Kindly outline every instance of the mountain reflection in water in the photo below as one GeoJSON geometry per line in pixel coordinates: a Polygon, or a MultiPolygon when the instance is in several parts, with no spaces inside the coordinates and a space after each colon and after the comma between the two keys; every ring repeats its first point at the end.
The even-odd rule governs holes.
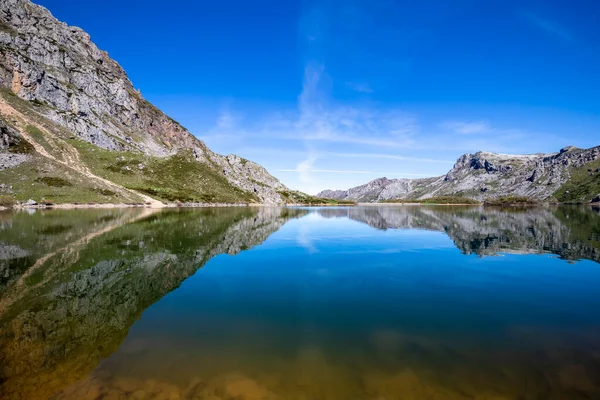
{"type": "Polygon", "coordinates": [[[0,212],[0,399],[106,399],[110,398],[229,399],[600,399],[600,273],[600,216],[598,208],[559,207],[504,210],[478,207],[373,206],[341,208],[228,208],[152,210],[146,209],[0,212]],[[504,257],[466,257],[470,254],[504,257]]]}

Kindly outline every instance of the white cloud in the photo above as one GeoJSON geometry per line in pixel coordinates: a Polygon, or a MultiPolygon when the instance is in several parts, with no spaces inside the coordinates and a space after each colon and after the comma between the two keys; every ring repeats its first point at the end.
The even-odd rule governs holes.
{"type": "Polygon", "coordinates": [[[316,161],[316,157],[311,153],[310,153],[307,159],[304,160],[297,164],[296,169],[292,171],[298,172],[300,182],[304,184],[311,184],[312,180],[311,172],[313,172],[313,166],[316,161]]]}

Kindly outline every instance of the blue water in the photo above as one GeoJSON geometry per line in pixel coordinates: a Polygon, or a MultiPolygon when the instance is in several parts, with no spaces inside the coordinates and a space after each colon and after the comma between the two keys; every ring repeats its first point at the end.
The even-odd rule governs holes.
{"type": "MultiPolygon", "coordinates": [[[[598,257],[600,216],[595,209],[494,210],[479,208],[391,207],[342,209],[303,209],[271,226],[254,241],[251,237],[279,217],[255,210],[232,219],[228,229],[215,243],[219,246],[238,234],[247,240],[239,249],[234,242],[197,261],[188,278],[175,281],[174,287],[136,315],[121,341],[86,374],[57,392],[57,398],[103,398],[107,396],[232,399],[600,399],[600,266],[598,257]]],[[[159,246],[151,257],[172,260],[163,264],[150,261],[148,251],[136,248],[135,253],[147,272],[161,270],[161,279],[145,280],[141,288],[159,287],[178,270],[183,255],[159,246]]],[[[171,230],[169,244],[183,253],[196,233],[171,230]]],[[[218,217],[191,212],[176,217],[188,226],[205,226],[218,217]]],[[[110,294],[118,304],[127,304],[144,290],[136,287],[135,291],[118,290],[110,294]]],[[[127,260],[122,271],[127,275],[141,266],[127,260]]],[[[222,210],[218,216],[224,219],[235,211],[222,210]]],[[[99,317],[110,326],[110,312],[99,317]]],[[[128,243],[138,243],[129,231],[128,243]]],[[[160,224],[161,213],[151,223],[160,224]]],[[[161,243],[159,234],[151,240],[161,243]]]]}

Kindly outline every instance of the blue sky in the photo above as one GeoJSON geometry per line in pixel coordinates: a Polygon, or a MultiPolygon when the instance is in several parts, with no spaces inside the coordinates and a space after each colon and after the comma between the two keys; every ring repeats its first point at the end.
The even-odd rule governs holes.
{"type": "Polygon", "coordinates": [[[111,0],[37,0],[59,19],[87,30],[96,44],[119,62],[144,96],[221,154],[234,153],[260,163],[289,187],[313,193],[326,188],[344,189],[381,176],[414,178],[444,174],[461,154],[481,150],[509,153],[553,152],[567,145],[590,147],[600,145],[600,2],[593,0],[551,1],[437,0],[405,1],[377,0],[253,1],[241,0],[199,1],[111,0]]]}

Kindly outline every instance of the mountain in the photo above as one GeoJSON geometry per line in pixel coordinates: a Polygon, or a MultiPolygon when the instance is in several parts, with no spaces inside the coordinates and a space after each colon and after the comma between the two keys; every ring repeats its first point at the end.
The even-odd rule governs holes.
{"type": "Polygon", "coordinates": [[[346,190],[324,190],[316,196],[344,200],[350,200],[362,202],[373,202],[391,200],[419,200],[442,196],[459,196],[482,201],[508,196],[523,197],[537,201],[584,202],[597,201],[600,191],[600,146],[588,149],[581,149],[569,146],[555,153],[526,155],[511,155],[483,152],[462,155],[446,175],[437,177],[418,179],[396,179],[378,178],[366,184],[346,190]]]}
{"type": "Polygon", "coordinates": [[[167,201],[200,202],[249,202],[275,204],[295,201],[304,194],[290,191],[258,164],[234,155],[223,156],[215,153],[178,123],[144,99],[128,78],[123,68],[95,45],[84,30],[57,21],[48,10],[27,0],[1,0],[0,5],[0,183],[0,194],[13,195],[17,200],[40,199],[56,202],[148,202],[167,201]]]}

